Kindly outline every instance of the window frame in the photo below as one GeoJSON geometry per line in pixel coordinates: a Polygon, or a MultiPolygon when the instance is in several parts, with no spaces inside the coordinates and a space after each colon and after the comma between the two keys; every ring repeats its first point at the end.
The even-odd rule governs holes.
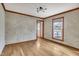
{"type": "Polygon", "coordinates": [[[55,39],[60,41],[64,41],[64,17],[60,17],[52,19],[52,39],[55,39]],[[63,23],[62,32],[62,39],[60,39],[54,38],[54,37],[53,33],[54,35],[53,28],[53,20],[57,20],[58,19],[62,19],[63,23]]]}

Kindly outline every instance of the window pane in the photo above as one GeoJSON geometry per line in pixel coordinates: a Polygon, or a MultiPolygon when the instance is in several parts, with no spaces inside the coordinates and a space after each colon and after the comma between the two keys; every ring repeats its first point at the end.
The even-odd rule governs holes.
{"type": "Polygon", "coordinates": [[[63,25],[63,21],[61,20],[64,20],[60,18],[60,19],[53,20],[53,37],[60,40],[62,39],[62,31],[63,25]]]}

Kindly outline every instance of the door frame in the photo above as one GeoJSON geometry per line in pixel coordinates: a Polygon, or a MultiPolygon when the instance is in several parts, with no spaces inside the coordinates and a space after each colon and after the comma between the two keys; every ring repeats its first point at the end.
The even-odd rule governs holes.
{"type": "MultiPolygon", "coordinates": [[[[36,23],[36,39],[38,39],[38,28],[37,30],[38,26],[38,22],[43,22],[42,26],[42,37],[40,38],[44,38],[44,20],[37,20],[36,23]]],[[[41,33],[41,31],[39,32],[41,33]]],[[[41,27],[40,28],[41,30],[41,27]]],[[[40,34],[40,35],[41,35],[41,34],[40,34]]]]}

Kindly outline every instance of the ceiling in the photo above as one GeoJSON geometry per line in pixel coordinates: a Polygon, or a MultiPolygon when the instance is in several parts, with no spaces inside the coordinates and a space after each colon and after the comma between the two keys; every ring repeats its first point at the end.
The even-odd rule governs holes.
{"type": "Polygon", "coordinates": [[[26,14],[35,16],[39,17],[43,17],[43,18],[56,14],[69,10],[79,7],[79,3],[4,3],[5,9],[8,10],[17,12],[26,14]],[[40,6],[48,9],[44,12],[41,12],[37,13],[37,8],[40,7],[40,6]]]}

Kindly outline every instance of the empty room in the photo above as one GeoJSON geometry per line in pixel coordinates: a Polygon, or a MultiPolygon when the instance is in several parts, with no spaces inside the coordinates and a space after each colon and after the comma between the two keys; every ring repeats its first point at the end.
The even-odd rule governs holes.
{"type": "Polygon", "coordinates": [[[79,3],[0,3],[0,56],[79,56],[79,3]]]}

